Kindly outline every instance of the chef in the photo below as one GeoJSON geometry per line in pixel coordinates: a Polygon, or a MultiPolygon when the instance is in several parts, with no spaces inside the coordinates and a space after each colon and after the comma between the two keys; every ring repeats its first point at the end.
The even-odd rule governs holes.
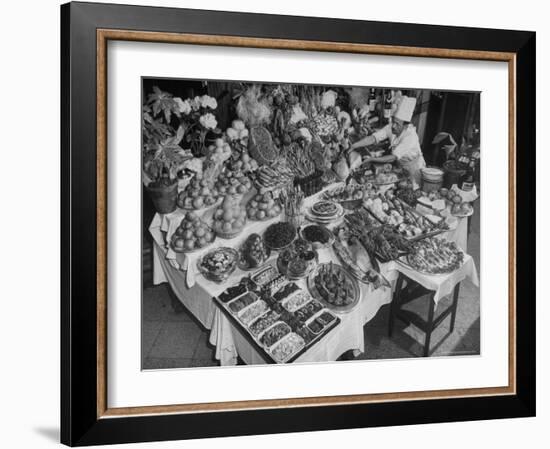
{"type": "Polygon", "coordinates": [[[393,116],[391,124],[356,142],[350,146],[350,167],[354,168],[364,163],[391,163],[397,160],[401,167],[408,172],[410,179],[418,185],[421,185],[421,169],[426,167],[415,126],[410,123],[416,104],[416,98],[403,96],[393,116]],[[391,154],[379,157],[371,157],[364,147],[378,143],[386,139],[390,140],[391,154]],[[366,158],[362,159],[362,154],[367,154],[366,158]]]}

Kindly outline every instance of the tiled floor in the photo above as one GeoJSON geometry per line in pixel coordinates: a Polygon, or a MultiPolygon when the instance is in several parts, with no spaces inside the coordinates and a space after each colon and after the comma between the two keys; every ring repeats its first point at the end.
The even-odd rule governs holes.
{"type": "MultiPolygon", "coordinates": [[[[184,308],[174,296],[167,284],[144,289],[143,300],[142,353],[143,359],[143,369],[175,368],[217,366],[219,364],[214,359],[214,348],[208,344],[208,333],[184,308]]],[[[448,334],[449,317],[432,333],[431,356],[465,355],[480,354],[480,316],[479,289],[467,280],[461,283],[460,295],[455,328],[453,334],[448,334]]],[[[357,359],[379,359],[413,357],[421,355],[425,335],[413,326],[405,326],[401,321],[396,321],[393,337],[388,339],[387,328],[389,306],[382,307],[376,316],[364,326],[365,344],[365,352],[357,359]]],[[[468,245],[469,250],[479,270],[479,212],[477,208],[472,218],[471,229],[468,245]]],[[[425,317],[428,305],[426,299],[420,299],[405,306],[425,317]]],[[[441,299],[435,313],[443,309],[449,304],[450,298],[441,299]]],[[[342,358],[349,359],[351,354],[344,354],[342,358]]]]}

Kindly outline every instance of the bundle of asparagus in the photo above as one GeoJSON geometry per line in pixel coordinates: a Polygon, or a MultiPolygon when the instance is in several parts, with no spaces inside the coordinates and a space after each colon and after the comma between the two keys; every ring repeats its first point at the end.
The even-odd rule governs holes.
{"type": "Polygon", "coordinates": [[[287,217],[294,217],[299,216],[302,212],[303,205],[304,199],[304,194],[299,186],[290,186],[281,192],[280,199],[282,203],[287,217]]]}

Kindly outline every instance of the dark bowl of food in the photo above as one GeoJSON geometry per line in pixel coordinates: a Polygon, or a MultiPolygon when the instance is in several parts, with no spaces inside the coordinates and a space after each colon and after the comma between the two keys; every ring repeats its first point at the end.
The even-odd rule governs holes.
{"type": "Polygon", "coordinates": [[[300,233],[301,238],[311,244],[314,249],[318,249],[332,245],[334,240],[334,236],[330,230],[324,226],[317,224],[312,224],[301,228],[300,233]]]}
{"type": "Polygon", "coordinates": [[[292,243],[296,237],[296,229],[289,222],[278,222],[269,226],[264,233],[263,238],[267,248],[277,251],[284,249],[292,243]]]}

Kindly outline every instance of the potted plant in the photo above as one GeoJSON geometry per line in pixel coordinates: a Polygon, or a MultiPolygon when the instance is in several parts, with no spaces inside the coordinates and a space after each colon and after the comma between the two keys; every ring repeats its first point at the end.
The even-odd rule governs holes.
{"type": "Polygon", "coordinates": [[[148,97],[142,109],[143,157],[143,181],[146,189],[149,194],[158,213],[164,214],[172,212],[176,207],[178,181],[177,174],[184,162],[192,157],[189,151],[185,151],[180,145],[188,127],[187,121],[183,119],[187,109],[185,103],[180,99],[160,90],[156,85],[148,97]]]}

